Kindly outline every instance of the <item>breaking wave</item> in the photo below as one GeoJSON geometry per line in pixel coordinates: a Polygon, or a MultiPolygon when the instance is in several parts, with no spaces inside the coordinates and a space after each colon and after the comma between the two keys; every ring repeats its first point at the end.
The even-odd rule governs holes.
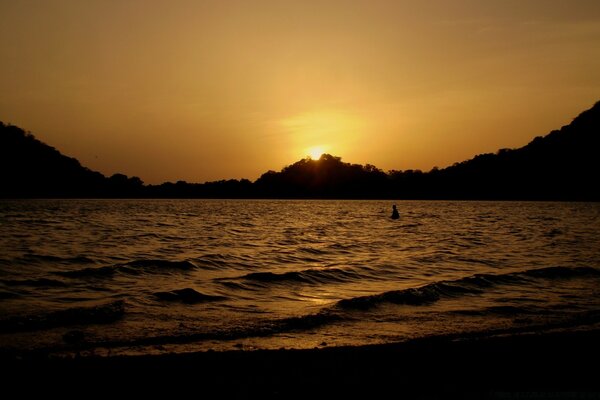
{"type": "Polygon", "coordinates": [[[357,272],[352,270],[337,268],[331,268],[327,269],[308,269],[300,271],[293,271],[281,273],[267,272],[254,272],[234,278],[223,278],[222,281],[234,280],[238,280],[262,283],[284,283],[288,282],[293,283],[324,284],[355,281],[366,277],[357,272]]]}
{"type": "Polygon", "coordinates": [[[125,274],[138,275],[142,273],[160,273],[170,271],[190,271],[199,267],[192,262],[188,261],[149,260],[136,260],[127,263],[94,268],[86,268],[69,271],[65,271],[55,272],[59,275],[72,278],[103,277],[111,276],[117,273],[125,274]]]}
{"type": "Polygon", "coordinates": [[[340,300],[336,305],[344,309],[357,309],[366,310],[384,303],[418,306],[434,303],[442,298],[449,298],[461,296],[481,294],[488,288],[500,285],[526,283],[527,279],[566,279],[584,276],[600,276],[600,271],[590,267],[576,267],[572,268],[562,267],[546,267],[548,268],[535,269],[503,274],[478,274],[460,279],[435,282],[421,287],[390,291],[373,295],[363,296],[340,300]]]}
{"type": "Polygon", "coordinates": [[[125,312],[125,303],[122,299],[110,303],[88,307],[76,307],[45,313],[10,317],[0,320],[0,332],[19,332],[41,330],[74,325],[105,324],[115,322],[124,316],[125,312]]]}
{"type": "Polygon", "coordinates": [[[193,304],[214,301],[224,300],[226,298],[222,296],[217,296],[204,294],[197,291],[191,288],[186,288],[170,291],[157,292],[153,294],[159,300],[180,302],[188,304],[193,304]]]}

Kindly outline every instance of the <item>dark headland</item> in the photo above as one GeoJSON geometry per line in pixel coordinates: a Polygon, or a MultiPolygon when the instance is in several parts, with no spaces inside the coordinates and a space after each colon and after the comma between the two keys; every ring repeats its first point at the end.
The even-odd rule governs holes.
{"type": "Polygon", "coordinates": [[[268,171],[255,181],[234,179],[203,183],[167,182],[160,185],[145,185],[140,178],[118,174],[108,177],[84,167],[76,159],[65,156],[18,127],[0,123],[0,197],[6,198],[278,198],[365,199],[455,199],[600,201],[600,165],[597,161],[600,142],[600,101],[590,109],[581,113],[570,124],[541,137],[537,137],[525,146],[517,149],[500,149],[494,154],[481,154],[443,169],[435,168],[428,172],[418,170],[392,171],[385,172],[372,165],[361,165],[342,162],[341,158],[326,154],[318,160],[303,159],[276,172],[268,171]]]}

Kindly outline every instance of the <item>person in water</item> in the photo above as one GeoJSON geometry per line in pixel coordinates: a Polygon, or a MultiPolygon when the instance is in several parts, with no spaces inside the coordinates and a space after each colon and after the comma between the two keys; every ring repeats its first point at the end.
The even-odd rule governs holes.
{"type": "Polygon", "coordinates": [[[393,208],[391,218],[394,219],[398,219],[399,217],[399,213],[397,209],[396,205],[393,205],[393,208]]]}

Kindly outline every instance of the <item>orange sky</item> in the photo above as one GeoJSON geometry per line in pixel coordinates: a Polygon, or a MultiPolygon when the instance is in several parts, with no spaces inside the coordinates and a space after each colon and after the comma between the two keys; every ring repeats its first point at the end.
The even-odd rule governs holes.
{"type": "Polygon", "coordinates": [[[138,176],[147,183],[182,180],[191,182],[244,177],[253,180],[268,169],[278,170],[319,149],[353,163],[371,163],[385,170],[441,167],[505,147],[518,147],[567,123],[600,99],[600,0],[523,0],[315,1],[255,0],[181,1],[78,0],[0,1],[0,120],[29,130],[42,140],[107,176],[117,172],[138,176]]]}

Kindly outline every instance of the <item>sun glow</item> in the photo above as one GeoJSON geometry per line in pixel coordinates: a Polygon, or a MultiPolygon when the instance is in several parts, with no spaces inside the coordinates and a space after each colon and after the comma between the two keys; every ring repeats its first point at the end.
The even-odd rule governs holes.
{"type": "Polygon", "coordinates": [[[364,124],[359,116],[351,112],[338,110],[321,110],[296,114],[280,121],[280,127],[288,141],[290,150],[297,156],[304,157],[308,156],[315,160],[325,153],[338,152],[335,154],[346,154],[356,146],[356,141],[360,136],[364,124]]]}
{"type": "Polygon", "coordinates": [[[314,161],[320,158],[322,154],[326,153],[326,147],[324,146],[313,146],[315,147],[310,147],[306,149],[306,154],[311,157],[314,161]]]}

